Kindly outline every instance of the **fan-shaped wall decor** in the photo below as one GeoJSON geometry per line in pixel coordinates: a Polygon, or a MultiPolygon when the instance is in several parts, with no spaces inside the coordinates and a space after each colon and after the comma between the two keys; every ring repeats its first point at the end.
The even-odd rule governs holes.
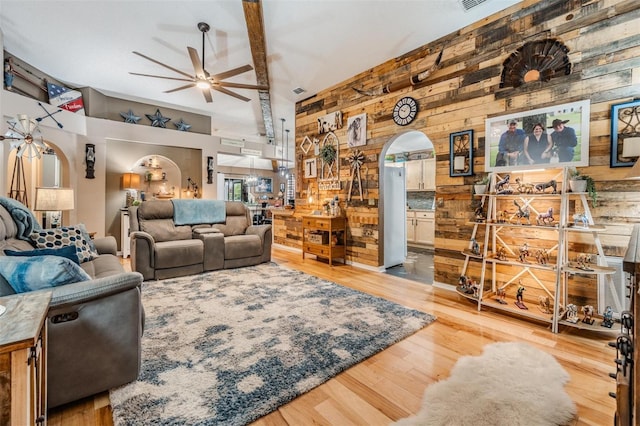
{"type": "Polygon", "coordinates": [[[500,88],[508,87],[512,87],[516,88],[526,83],[537,81],[542,81],[546,82],[553,78],[571,74],[571,64],[567,55],[569,49],[561,42],[555,39],[546,39],[539,41],[533,41],[525,43],[521,48],[511,54],[503,63],[503,70],[501,78],[500,88]]]}

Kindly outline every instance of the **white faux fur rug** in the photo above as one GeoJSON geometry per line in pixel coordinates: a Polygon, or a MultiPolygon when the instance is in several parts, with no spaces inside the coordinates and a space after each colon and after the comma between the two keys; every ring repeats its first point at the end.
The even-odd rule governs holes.
{"type": "Polygon", "coordinates": [[[484,426],[515,426],[519,425],[534,426],[563,425],[569,422],[576,414],[576,406],[562,387],[569,381],[569,375],[552,356],[525,343],[495,343],[486,346],[481,356],[465,356],[459,359],[453,368],[449,377],[430,386],[425,391],[422,408],[416,416],[400,420],[395,425],[400,426],[463,425],[484,426]]]}

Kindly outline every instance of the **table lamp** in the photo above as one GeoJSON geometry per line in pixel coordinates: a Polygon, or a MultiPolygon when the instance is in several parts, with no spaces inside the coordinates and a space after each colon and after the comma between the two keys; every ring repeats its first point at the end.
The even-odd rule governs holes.
{"type": "MultiPolygon", "coordinates": [[[[72,188],[50,187],[36,187],[35,211],[41,211],[47,213],[43,222],[43,227],[47,227],[47,223],[46,218],[50,218],[50,225],[54,226],[57,222],[54,218],[53,214],[74,209],[74,192],[72,188]]],[[[58,217],[60,225],[63,225],[61,213],[58,217]]]]}
{"type": "Polygon", "coordinates": [[[137,199],[137,194],[139,186],[140,188],[141,176],[138,174],[130,172],[124,173],[121,177],[121,189],[126,190],[127,192],[125,207],[131,206],[132,202],[137,199]]]}

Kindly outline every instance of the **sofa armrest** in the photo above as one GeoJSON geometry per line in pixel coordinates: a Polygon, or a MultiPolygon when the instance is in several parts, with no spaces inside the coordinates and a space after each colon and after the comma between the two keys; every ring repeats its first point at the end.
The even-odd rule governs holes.
{"type": "Polygon", "coordinates": [[[248,235],[258,235],[261,239],[264,244],[265,234],[272,229],[272,225],[268,224],[264,224],[262,225],[252,225],[247,228],[245,234],[248,235]]]}
{"type": "Polygon", "coordinates": [[[69,305],[87,302],[131,289],[136,287],[140,287],[143,280],[142,274],[135,272],[124,272],[116,275],[56,287],[52,289],[52,296],[50,304],[50,308],[62,308],[69,305]]]}
{"type": "Polygon", "coordinates": [[[105,236],[107,237],[97,238],[93,240],[93,241],[99,254],[111,254],[115,256],[117,255],[117,243],[115,237],[111,236],[105,236]]]}
{"type": "Polygon", "coordinates": [[[145,280],[155,279],[155,240],[149,233],[142,231],[135,231],[130,233],[130,240],[131,248],[130,252],[131,258],[131,269],[142,274],[145,280]]]}

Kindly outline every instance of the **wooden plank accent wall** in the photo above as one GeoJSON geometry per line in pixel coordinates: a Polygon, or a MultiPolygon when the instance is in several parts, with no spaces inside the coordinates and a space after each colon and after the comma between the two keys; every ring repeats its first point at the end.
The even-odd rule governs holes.
{"type": "MultiPolygon", "coordinates": [[[[623,256],[633,223],[640,222],[640,182],[622,180],[629,168],[610,168],[610,109],[613,104],[629,101],[640,94],[640,2],[627,0],[526,0],[521,3],[419,48],[365,71],[298,103],[296,107],[296,145],[297,173],[296,216],[320,207],[318,201],[338,195],[348,218],[348,260],[375,267],[383,265],[383,250],[378,226],[384,222],[379,209],[379,159],[389,141],[398,134],[411,130],[421,131],[434,143],[436,157],[435,281],[454,285],[460,273],[464,258],[459,251],[468,245],[471,227],[467,224],[472,215],[471,205],[473,177],[449,177],[449,133],[470,129],[474,130],[474,172],[484,171],[485,119],[497,116],[587,99],[591,100],[590,147],[590,164],[581,171],[595,178],[600,197],[600,205],[592,210],[595,221],[609,226],[602,238],[607,255],[623,256]],[[516,89],[499,87],[503,61],[526,42],[555,37],[568,47],[573,69],[570,75],[557,77],[548,82],[531,82],[516,89]],[[334,132],[340,141],[340,190],[318,191],[318,179],[304,179],[302,160],[313,157],[313,149],[306,155],[299,146],[305,136],[322,140],[324,135],[317,135],[317,118],[336,111],[342,111],[344,127],[334,132]],[[367,145],[360,147],[369,158],[362,168],[364,202],[360,200],[356,191],[348,203],[349,165],[346,159],[351,151],[347,146],[347,119],[362,113],[367,113],[367,145]],[[429,67],[444,47],[441,67],[425,82],[390,94],[374,97],[359,95],[353,88],[368,90],[409,77],[429,67]],[[416,120],[406,127],[397,126],[390,117],[394,105],[402,96],[411,96],[419,102],[419,112],[416,120]],[[308,204],[309,188],[314,196],[314,204],[308,204]]],[[[300,228],[289,223],[296,218],[286,218],[286,235],[276,235],[277,242],[292,246],[300,246],[300,228]]]]}

